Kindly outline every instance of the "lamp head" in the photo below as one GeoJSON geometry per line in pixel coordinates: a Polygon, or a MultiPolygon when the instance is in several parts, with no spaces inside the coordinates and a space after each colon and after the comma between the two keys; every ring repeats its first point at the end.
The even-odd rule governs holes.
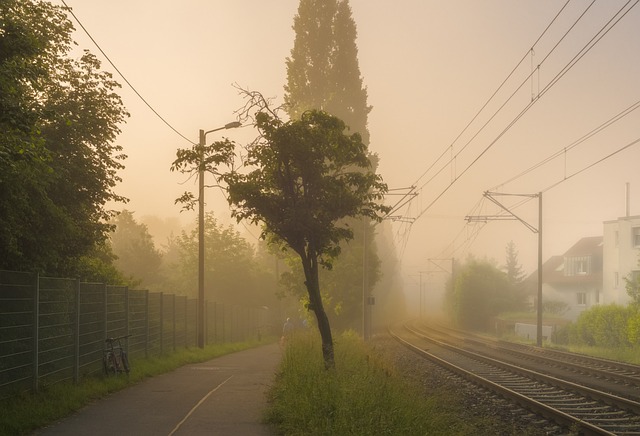
{"type": "Polygon", "coordinates": [[[238,121],[234,121],[234,122],[228,123],[223,127],[226,129],[228,129],[241,127],[242,124],[238,121]]]}

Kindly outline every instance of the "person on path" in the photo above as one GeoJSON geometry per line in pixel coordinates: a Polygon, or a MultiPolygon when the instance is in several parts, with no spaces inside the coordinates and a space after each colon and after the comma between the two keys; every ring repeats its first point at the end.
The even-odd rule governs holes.
{"type": "Polygon", "coordinates": [[[287,318],[286,322],[284,323],[282,336],[280,342],[281,347],[284,348],[286,344],[291,337],[293,333],[294,328],[294,324],[292,323],[290,318],[287,318]]]}

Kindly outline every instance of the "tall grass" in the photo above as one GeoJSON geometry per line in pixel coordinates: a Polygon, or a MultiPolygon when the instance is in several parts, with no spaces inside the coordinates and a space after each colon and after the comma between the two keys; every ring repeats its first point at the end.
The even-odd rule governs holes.
{"type": "Polygon", "coordinates": [[[149,377],[168,372],[186,364],[202,362],[223,355],[264,344],[254,341],[250,342],[210,345],[202,349],[186,349],[164,356],[131,361],[132,369],[130,375],[106,376],[97,376],[85,378],[80,384],[62,383],[44,387],[37,393],[26,393],[0,402],[0,436],[6,436],[22,435],[65,417],[95,400],[139,382],[149,377]]]}
{"type": "Polygon", "coordinates": [[[321,346],[316,335],[297,335],[286,350],[274,385],[269,392],[269,406],[265,416],[266,421],[273,425],[278,434],[290,436],[306,435],[446,435],[493,434],[494,427],[503,425],[481,417],[474,418],[465,413],[460,399],[455,393],[439,391],[425,396],[424,392],[402,378],[391,365],[353,334],[345,334],[335,342],[336,370],[325,370],[321,353],[321,346]]]}

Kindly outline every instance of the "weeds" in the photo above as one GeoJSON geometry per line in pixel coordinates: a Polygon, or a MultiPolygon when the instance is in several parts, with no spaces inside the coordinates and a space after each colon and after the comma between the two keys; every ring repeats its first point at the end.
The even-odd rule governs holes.
{"type": "Polygon", "coordinates": [[[474,434],[474,423],[459,418],[464,414],[455,398],[443,392],[427,397],[396,374],[393,367],[377,355],[368,345],[352,334],[345,334],[335,342],[336,370],[324,370],[319,340],[313,335],[297,335],[285,352],[283,362],[270,393],[269,407],[264,418],[274,426],[278,434],[291,436],[300,435],[424,435],[432,434],[463,435],[474,434]]]}

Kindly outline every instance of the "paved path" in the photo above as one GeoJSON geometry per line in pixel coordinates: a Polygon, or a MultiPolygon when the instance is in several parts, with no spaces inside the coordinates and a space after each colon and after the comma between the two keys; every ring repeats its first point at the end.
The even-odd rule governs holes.
{"type": "Polygon", "coordinates": [[[158,435],[163,436],[202,435],[267,436],[271,434],[267,426],[261,423],[263,411],[266,405],[265,392],[272,383],[282,355],[277,344],[272,344],[223,356],[203,363],[188,365],[166,374],[154,377],[95,402],[60,422],[39,430],[34,434],[39,436],[68,435],[88,435],[92,436],[109,435],[158,435]]]}

